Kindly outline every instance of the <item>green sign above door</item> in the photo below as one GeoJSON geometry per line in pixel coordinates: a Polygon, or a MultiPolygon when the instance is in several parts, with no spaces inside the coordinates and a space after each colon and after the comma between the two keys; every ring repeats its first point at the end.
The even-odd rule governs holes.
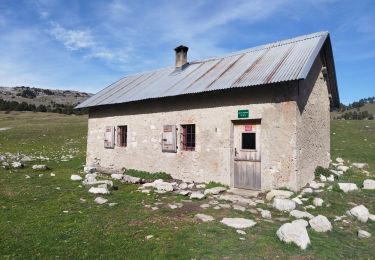
{"type": "Polygon", "coordinates": [[[249,110],[238,110],[238,118],[249,118],[249,110]]]}

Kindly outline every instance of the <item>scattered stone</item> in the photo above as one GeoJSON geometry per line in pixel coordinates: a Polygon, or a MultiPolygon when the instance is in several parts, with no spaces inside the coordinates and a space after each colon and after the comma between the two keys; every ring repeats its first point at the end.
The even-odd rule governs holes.
{"type": "Polygon", "coordinates": [[[375,214],[369,214],[369,220],[374,221],[375,221],[375,214]]]}
{"type": "Polygon", "coordinates": [[[31,177],[29,175],[25,175],[25,178],[28,179],[31,177]]]}
{"type": "Polygon", "coordinates": [[[302,205],[303,203],[301,199],[297,197],[291,199],[299,205],[302,205]]]}
{"type": "Polygon", "coordinates": [[[155,211],[159,209],[159,208],[155,206],[150,208],[153,209],[151,210],[155,211]]]}
{"type": "Polygon", "coordinates": [[[73,175],[75,174],[71,175],[70,179],[74,181],[78,181],[82,180],[82,177],[78,175],[73,175]]]}
{"type": "Polygon", "coordinates": [[[259,204],[257,203],[264,204],[265,203],[264,200],[260,199],[256,199],[255,202],[255,203],[259,204]]]}
{"type": "Polygon", "coordinates": [[[257,210],[253,209],[248,209],[249,212],[253,214],[257,214],[258,213],[257,210]]]}
{"type": "Polygon", "coordinates": [[[147,190],[145,189],[140,191],[143,193],[149,194],[150,192],[150,190],[147,190]]]}
{"type": "Polygon", "coordinates": [[[193,189],[195,186],[195,184],[193,183],[189,184],[188,185],[188,189],[193,189]]]}
{"type": "Polygon", "coordinates": [[[80,198],[80,203],[85,203],[86,201],[86,199],[82,198],[80,198]]]}
{"type": "Polygon", "coordinates": [[[319,189],[324,187],[325,185],[324,183],[320,183],[313,181],[312,180],[309,184],[310,187],[314,189],[319,189]]]}
{"type": "Polygon", "coordinates": [[[298,219],[306,218],[310,219],[314,218],[314,216],[308,212],[304,211],[296,210],[292,210],[290,213],[290,215],[298,219]]]}
{"type": "Polygon", "coordinates": [[[217,210],[221,209],[220,206],[217,206],[213,207],[213,209],[217,210]]]}
{"type": "Polygon", "coordinates": [[[163,191],[170,192],[174,190],[174,188],[172,184],[168,182],[164,182],[162,179],[158,179],[151,183],[147,183],[143,184],[143,187],[147,188],[148,187],[152,187],[160,191],[163,191]]]}
{"type": "Polygon", "coordinates": [[[219,202],[215,200],[212,200],[208,202],[210,203],[208,204],[215,205],[219,204],[219,202]]]}
{"type": "Polygon", "coordinates": [[[251,199],[245,198],[239,195],[225,194],[224,195],[220,195],[218,199],[220,200],[231,201],[231,202],[246,205],[255,206],[256,204],[251,199]]]}
{"type": "Polygon", "coordinates": [[[372,190],[374,190],[375,188],[375,180],[370,179],[366,179],[363,183],[363,189],[372,190]]]}
{"type": "Polygon", "coordinates": [[[359,169],[363,169],[368,168],[368,164],[366,163],[353,163],[352,165],[357,168],[359,169]]]}
{"type": "Polygon", "coordinates": [[[308,193],[312,193],[315,191],[311,188],[304,188],[301,193],[301,194],[308,193]]]}
{"type": "Polygon", "coordinates": [[[109,203],[108,205],[111,207],[113,207],[117,205],[119,203],[109,203]]]}
{"type": "Polygon", "coordinates": [[[285,242],[288,243],[293,243],[300,247],[301,249],[305,250],[310,243],[310,240],[307,232],[306,227],[305,227],[299,223],[284,223],[278,230],[276,234],[280,240],[285,242]]]}
{"type": "Polygon", "coordinates": [[[61,190],[61,188],[60,187],[56,187],[56,190],[61,190]]]}
{"type": "Polygon", "coordinates": [[[236,230],[237,233],[242,235],[246,235],[246,232],[243,230],[237,229],[239,230],[236,230]]]}
{"type": "Polygon", "coordinates": [[[307,209],[315,209],[316,207],[312,205],[308,205],[303,208],[307,209]]]}
{"type": "Polygon", "coordinates": [[[332,230],[332,225],[328,219],[324,216],[323,215],[319,215],[309,220],[309,223],[312,228],[313,229],[317,232],[326,232],[332,230]]]}
{"type": "Polygon", "coordinates": [[[336,158],[336,162],[340,163],[344,163],[344,160],[342,158],[338,157],[336,158]]]}
{"type": "Polygon", "coordinates": [[[65,210],[64,209],[63,213],[69,213],[69,211],[65,210]]]}
{"type": "Polygon", "coordinates": [[[289,212],[296,208],[296,203],[292,200],[287,199],[275,198],[273,202],[273,207],[278,210],[280,211],[284,211],[289,212]]]}
{"type": "Polygon", "coordinates": [[[204,204],[200,205],[200,207],[206,209],[210,207],[210,204],[204,204]]]}
{"type": "Polygon", "coordinates": [[[39,174],[38,177],[43,177],[45,175],[43,174],[39,174]]]}
{"type": "Polygon", "coordinates": [[[369,238],[371,237],[371,233],[368,232],[364,230],[359,230],[358,233],[358,237],[361,238],[369,238]]]}
{"type": "Polygon", "coordinates": [[[344,174],[349,168],[350,167],[341,165],[337,167],[338,170],[343,172],[344,174]]]}
{"type": "Polygon", "coordinates": [[[319,175],[321,176],[319,177],[321,182],[326,182],[327,181],[327,177],[323,175],[319,175]]]}
{"type": "Polygon", "coordinates": [[[200,214],[197,214],[194,216],[204,222],[209,222],[214,220],[214,217],[213,217],[209,215],[198,213],[200,214]]]}
{"type": "Polygon", "coordinates": [[[364,223],[368,221],[369,215],[370,215],[368,210],[364,205],[360,205],[351,209],[349,212],[352,216],[357,218],[359,221],[364,222],[364,223]]]}
{"type": "Polygon", "coordinates": [[[109,194],[110,192],[107,187],[91,187],[89,190],[90,193],[97,194],[109,194]]]}
{"type": "Polygon", "coordinates": [[[104,198],[100,197],[96,197],[98,198],[94,198],[96,199],[94,200],[96,203],[102,205],[100,204],[105,204],[108,200],[104,198]]]}
{"type": "Polygon", "coordinates": [[[270,211],[268,210],[261,210],[261,214],[262,218],[267,219],[272,219],[272,216],[270,211]]]}
{"type": "Polygon", "coordinates": [[[188,184],[184,182],[183,182],[179,184],[179,189],[180,189],[184,190],[188,188],[188,184]]]}
{"type": "Polygon", "coordinates": [[[313,200],[313,204],[317,207],[318,207],[322,206],[324,202],[323,199],[319,198],[314,198],[313,200]]]}
{"type": "Polygon", "coordinates": [[[123,174],[119,174],[113,173],[115,174],[111,174],[111,178],[113,179],[120,180],[123,178],[123,174]]]}
{"type": "Polygon", "coordinates": [[[179,207],[176,205],[172,204],[168,204],[168,207],[172,209],[176,209],[179,207]]]}
{"type": "Polygon", "coordinates": [[[50,173],[51,178],[52,177],[53,177],[57,176],[53,173],[50,173]]]}
{"type": "Polygon", "coordinates": [[[178,194],[183,195],[181,196],[186,196],[190,194],[192,192],[188,190],[180,190],[178,194]]]}
{"type": "Polygon", "coordinates": [[[23,168],[23,164],[19,162],[12,162],[11,164],[12,168],[16,169],[23,168]]]}
{"type": "Polygon", "coordinates": [[[95,167],[85,166],[84,168],[84,172],[88,174],[96,172],[96,168],[95,167]]]}
{"type": "Polygon", "coordinates": [[[192,192],[190,196],[190,199],[196,199],[200,200],[204,198],[205,196],[202,192],[196,191],[194,192],[192,192]]]}
{"type": "Polygon", "coordinates": [[[155,236],[153,235],[149,235],[144,238],[147,240],[149,240],[153,238],[155,236]]]}
{"type": "Polygon", "coordinates": [[[301,198],[301,201],[308,201],[310,199],[306,198],[301,198]]]}
{"type": "Polygon", "coordinates": [[[327,176],[327,181],[332,182],[334,181],[334,175],[331,174],[328,178],[327,176]]]}
{"type": "Polygon", "coordinates": [[[204,184],[197,184],[196,187],[198,189],[205,189],[206,187],[206,185],[204,184]]]}
{"type": "Polygon", "coordinates": [[[34,170],[48,170],[48,169],[47,165],[33,165],[32,168],[34,170]]]}
{"type": "Polygon", "coordinates": [[[331,172],[337,176],[339,176],[343,175],[344,172],[342,171],[334,170],[330,170],[331,172]]]}
{"type": "Polygon", "coordinates": [[[353,191],[358,190],[358,188],[356,184],[352,183],[338,183],[340,189],[346,193],[349,192],[353,191]]]}
{"type": "Polygon", "coordinates": [[[233,208],[234,210],[238,210],[243,212],[247,209],[245,207],[235,204],[234,203],[233,208]]]}
{"type": "Polygon", "coordinates": [[[307,221],[303,219],[298,219],[291,222],[293,224],[301,225],[305,227],[306,229],[309,225],[308,221],[307,221]]]}
{"type": "Polygon", "coordinates": [[[256,223],[256,222],[252,220],[243,218],[223,218],[220,222],[230,227],[232,227],[238,229],[243,229],[247,228],[252,227],[257,224],[256,223]]]}
{"type": "Polygon", "coordinates": [[[341,215],[343,216],[335,216],[334,222],[335,220],[335,222],[340,221],[347,216],[345,215],[341,215]]]}
{"type": "Polygon", "coordinates": [[[142,183],[144,181],[141,178],[137,177],[135,177],[127,175],[123,174],[125,175],[122,175],[122,177],[121,182],[125,183],[129,183],[134,184],[142,183]]]}
{"type": "Polygon", "coordinates": [[[271,200],[275,197],[280,198],[288,198],[292,196],[293,194],[293,192],[285,190],[271,190],[271,191],[267,193],[266,198],[266,199],[270,201],[271,200]]]}
{"type": "Polygon", "coordinates": [[[227,188],[223,187],[213,187],[215,188],[206,189],[204,192],[205,195],[212,194],[212,195],[216,195],[223,192],[227,190],[227,188]]]}
{"type": "Polygon", "coordinates": [[[231,205],[229,204],[218,204],[218,206],[220,206],[222,208],[227,209],[231,208],[231,205]]]}

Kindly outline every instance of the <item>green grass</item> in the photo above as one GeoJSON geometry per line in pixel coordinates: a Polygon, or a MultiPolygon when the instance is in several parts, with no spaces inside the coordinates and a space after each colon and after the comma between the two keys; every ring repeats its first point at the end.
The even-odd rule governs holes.
{"type": "MultiPolygon", "coordinates": [[[[98,205],[93,202],[95,196],[87,192],[88,187],[80,187],[80,182],[70,181],[70,175],[80,173],[85,162],[87,123],[87,117],[42,113],[13,113],[7,114],[0,113],[0,128],[11,126],[10,130],[0,131],[0,154],[7,152],[49,156],[49,161],[34,162],[47,164],[51,169],[43,172],[43,176],[39,177],[40,172],[31,170],[33,162],[27,163],[25,169],[15,170],[0,169],[0,257],[6,259],[154,259],[268,259],[272,258],[287,259],[373,259],[375,250],[375,226],[374,222],[364,224],[354,220],[349,224],[333,222],[334,231],[324,234],[308,231],[312,244],[307,250],[303,251],[292,245],[287,245],[279,241],[275,234],[281,222],[270,223],[259,219],[259,215],[227,209],[215,210],[211,208],[204,210],[198,206],[209,201],[185,203],[181,209],[170,210],[166,204],[179,201],[186,198],[168,193],[164,194],[144,194],[136,191],[139,185],[126,185],[115,181],[119,189],[106,197],[111,202],[118,202],[117,206],[98,205]],[[244,217],[257,220],[258,224],[247,231],[247,235],[241,236],[234,230],[219,223],[221,217],[244,217]],[[209,214],[215,217],[216,221],[209,223],[201,223],[193,217],[198,212],[209,214]],[[359,227],[368,231],[374,235],[369,239],[358,239],[356,233],[359,227]],[[144,205],[155,205],[155,202],[162,202],[157,211],[151,210],[144,205]],[[73,159],[65,162],[58,159],[67,154],[75,155],[73,159]],[[155,235],[149,240],[144,239],[148,235],[155,235]],[[87,199],[85,203],[80,203],[80,198],[87,199]],[[51,172],[56,173],[55,177],[50,176],[51,172]],[[32,177],[26,180],[25,174],[32,177]],[[245,237],[244,242],[238,237],[245,237]]],[[[338,181],[351,181],[360,185],[365,178],[374,178],[375,157],[375,122],[363,121],[332,121],[332,158],[341,157],[352,162],[369,162],[370,177],[359,171],[351,169],[338,181]]],[[[337,215],[342,215],[352,207],[349,202],[366,205],[371,212],[375,213],[375,191],[362,191],[346,194],[335,190],[318,194],[331,207],[322,207],[310,211],[313,215],[324,214],[331,220],[337,215]]],[[[272,211],[273,218],[286,217],[284,213],[272,211]]],[[[217,183],[211,183],[207,187],[214,187],[217,183]]]]}
{"type": "Polygon", "coordinates": [[[149,172],[132,169],[128,169],[124,171],[125,174],[130,176],[137,177],[147,180],[155,180],[157,179],[170,180],[172,179],[171,175],[164,172],[149,173],[149,172]]]}

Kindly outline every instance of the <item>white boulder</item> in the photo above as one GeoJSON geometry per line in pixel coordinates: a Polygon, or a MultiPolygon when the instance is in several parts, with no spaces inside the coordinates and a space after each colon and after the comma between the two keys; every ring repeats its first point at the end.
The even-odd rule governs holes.
{"type": "Polygon", "coordinates": [[[199,199],[199,200],[204,198],[205,196],[202,192],[196,191],[194,193],[193,191],[190,195],[190,199],[199,199]]]}
{"type": "Polygon", "coordinates": [[[138,177],[134,177],[129,175],[124,175],[126,174],[122,175],[122,177],[121,182],[126,183],[130,183],[134,184],[141,183],[142,181],[142,179],[138,177]]]}
{"type": "Polygon", "coordinates": [[[361,238],[369,238],[371,237],[371,233],[368,232],[364,230],[359,230],[358,233],[358,237],[361,238]]]}
{"type": "Polygon", "coordinates": [[[220,222],[230,227],[232,227],[238,229],[243,229],[247,228],[252,227],[257,224],[256,223],[256,222],[252,220],[243,218],[223,218],[220,222]]]}
{"type": "Polygon", "coordinates": [[[296,210],[291,210],[289,214],[294,217],[298,219],[306,218],[310,219],[314,218],[314,216],[308,212],[304,211],[296,210]]]}
{"type": "Polygon", "coordinates": [[[197,214],[194,216],[204,222],[209,222],[214,220],[214,217],[213,217],[209,215],[198,213],[200,214],[197,214]]]}
{"type": "Polygon", "coordinates": [[[180,187],[178,188],[184,190],[188,188],[188,184],[184,182],[180,183],[178,187],[180,187]]]}
{"type": "Polygon", "coordinates": [[[364,222],[364,223],[368,221],[369,215],[370,215],[368,210],[364,205],[360,205],[351,209],[349,212],[352,216],[356,217],[359,221],[364,222]]]}
{"type": "Polygon", "coordinates": [[[102,197],[97,197],[97,199],[96,197],[94,201],[98,204],[105,204],[108,200],[102,197]]]}
{"type": "Polygon", "coordinates": [[[312,229],[313,229],[317,232],[326,232],[332,230],[332,225],[329,220],[325,216],[321,215],[319,215],[309,220],[309,223],[312,229]]]}
{"type": "Polygon", "coordinates": [[[291,199],[299,205],[302,205],[303,203],[301,199],[297,197],[291,199]]]}
{"type": "Polygon", "coordinates": [[[366,163],[353,163],[352,165],[357,168],[360,169],[364,169],[368,167],[368,164],[366,163]]]}
{"type": "Polygon", "coordinates": [[[312,180],[309,184],[310,187],[314,189],[319,189],[324,187],[325,185],[324,183],[320,183],[313,181],[312,180]]]}
{"type": "Polygon", "coordinates": [[[321,182],[326,182],[327,181],[327,177],[323,175],[319,175],[321,176],[319,177],[321,182]]]}
{"type": "Polygon", "coordinates": [[[170,183],[169,182],[165,182],[161,179],[158,179],[151,183],[147,183],[143,184],[143,187],[152,187],[160,191],[166,191],[170,192],[174,190],[174,186],[170,183]]]}
{"type": "Polygon", "coordinates": [[[344,173],[350,168],[347,166],[341,165],[337,167],[338,170],[344,172],[344,173]]]}
{"type": "Polygon", "coordinates": [[[246,211],[246,208],[242,206],[235,204],[233,206],[234,211],[235,210],[242,211],[242,212],[246,211]]]}
{"type": "Polygon", "coordinates": [[[12,162],[11,164],[12,168],[19,169],[17,168],[22,168],[23,166],[24,165],[20,162],[12,162]]]}
{"type": "Polygon", "coordinates": [[[89,190],[90,193],[97,194],[109,194],[110,192],[107,187],[91,187],[89,190]]]}
{"type": "Polygon", "coordinates": [[[372,190],[374,190],[375,188],[375,180],[370,179],[366,179],[363,183],[363,189],[372,190]]]}
{"type": "Polygon", "coordinates": [[[291,222],[293,224],[301,225],[307,228],[309,225],[308,221],[307,221],[303,219],[297,219],[291,222]]]}
{"type": "Polygon", "coordinates": [[[332,182],[334,181],[334,176],[332,173],[328,178],[327,176],[327,181],[332,182]]]}
{"type": "Polygon", "coordinates": [[[74,181],[78,181],[82,180],[82,177],[78,175],[72,174],[74,175],[71,175],[70,179],[74,181]]]}
{"type": "Polygon", "coordinates": [[[349,192],[353,191],[358,190],[358,188],[356,184],[352,183],[338,183],[340,189],[346,193],[349,192]]]}
{"type": "Polygon", "coordinates": [[[296,208],[296,203],[292,200],[289,199],[275,198],[273,202],[273,207],[278,210],[280,211],[284,211],[289,212],[296,208]]]}
{"type": "Polygon", "coordinates": [[[310,240],[307,232],[306,227],[305,227],[299,223],[284,223],[278,230],[276,234],[280,240],[285,242],[288,243],[293,243],[300,247],[301,249],[305,250],[310,243],[310,240]]]}
{"type": "Polygon", "coordinates": [[[114,173],[116,174],[111,174],[111,178],[117,180],[121,180],[123,178],[123,174],[118,174],[114,173]]]}
{"type": "Polygon", "coordinates": [[[267,193],[266,198],[267,200],[271,200],[275,197],[280,198],[288,198],[292,196],[293,194],[293,192],[285,190],[272,190],[267,193]]]}
{"type": "Polygon", "coordinates": [[[341,157],[337,157],[336,160],[336,162],[340,163],[344,163],[344,161],[341,157]]]}
{"type": "Polygon", "coordinates": [[[313,201],[314,206],[318,207],[322,206],[324,202],[323,199],[319,198],[314,198],[313,201]]]}
{"type": "Polygon", "coordinates": [[[48,168],[48,166],[46,165],[33,165],[32,168],[34,170],[47,170],[48,168]]]}
{"type": "Polygon", "coordinates": [[[227,188],[219,186],[218,187],[210,188],[211,189],[206,189],[204,192],[205,195],[212,194],[212,195],[216,195],[223,192],[227,190],[227,188]]]}
{"type": "Polygon", "coordinates": [[[270,211],[268,210],[261,210],[261,214],[262,218],[267,219],[272,219],[272,215],[270,211]]]}
{"type": "Polygon", "coordinates": [[[374,221],[375,221],[375,214],[369,214],[369,220],[374,221]]]}

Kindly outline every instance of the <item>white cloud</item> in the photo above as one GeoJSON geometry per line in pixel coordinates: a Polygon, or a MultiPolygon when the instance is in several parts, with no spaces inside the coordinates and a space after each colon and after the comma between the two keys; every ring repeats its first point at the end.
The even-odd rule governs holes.
{"type": "Polygon", "coordinates": [[[52,23],[52,26],[50,30],[48,30],[48,33],[53,36],[57,40],[64,44],[64,46],[70,50],[76,51],[76,50],[92,48],[96,45],[90,32],[91,31],[85,30],[69,30],[56,23],[52,23]]]}

